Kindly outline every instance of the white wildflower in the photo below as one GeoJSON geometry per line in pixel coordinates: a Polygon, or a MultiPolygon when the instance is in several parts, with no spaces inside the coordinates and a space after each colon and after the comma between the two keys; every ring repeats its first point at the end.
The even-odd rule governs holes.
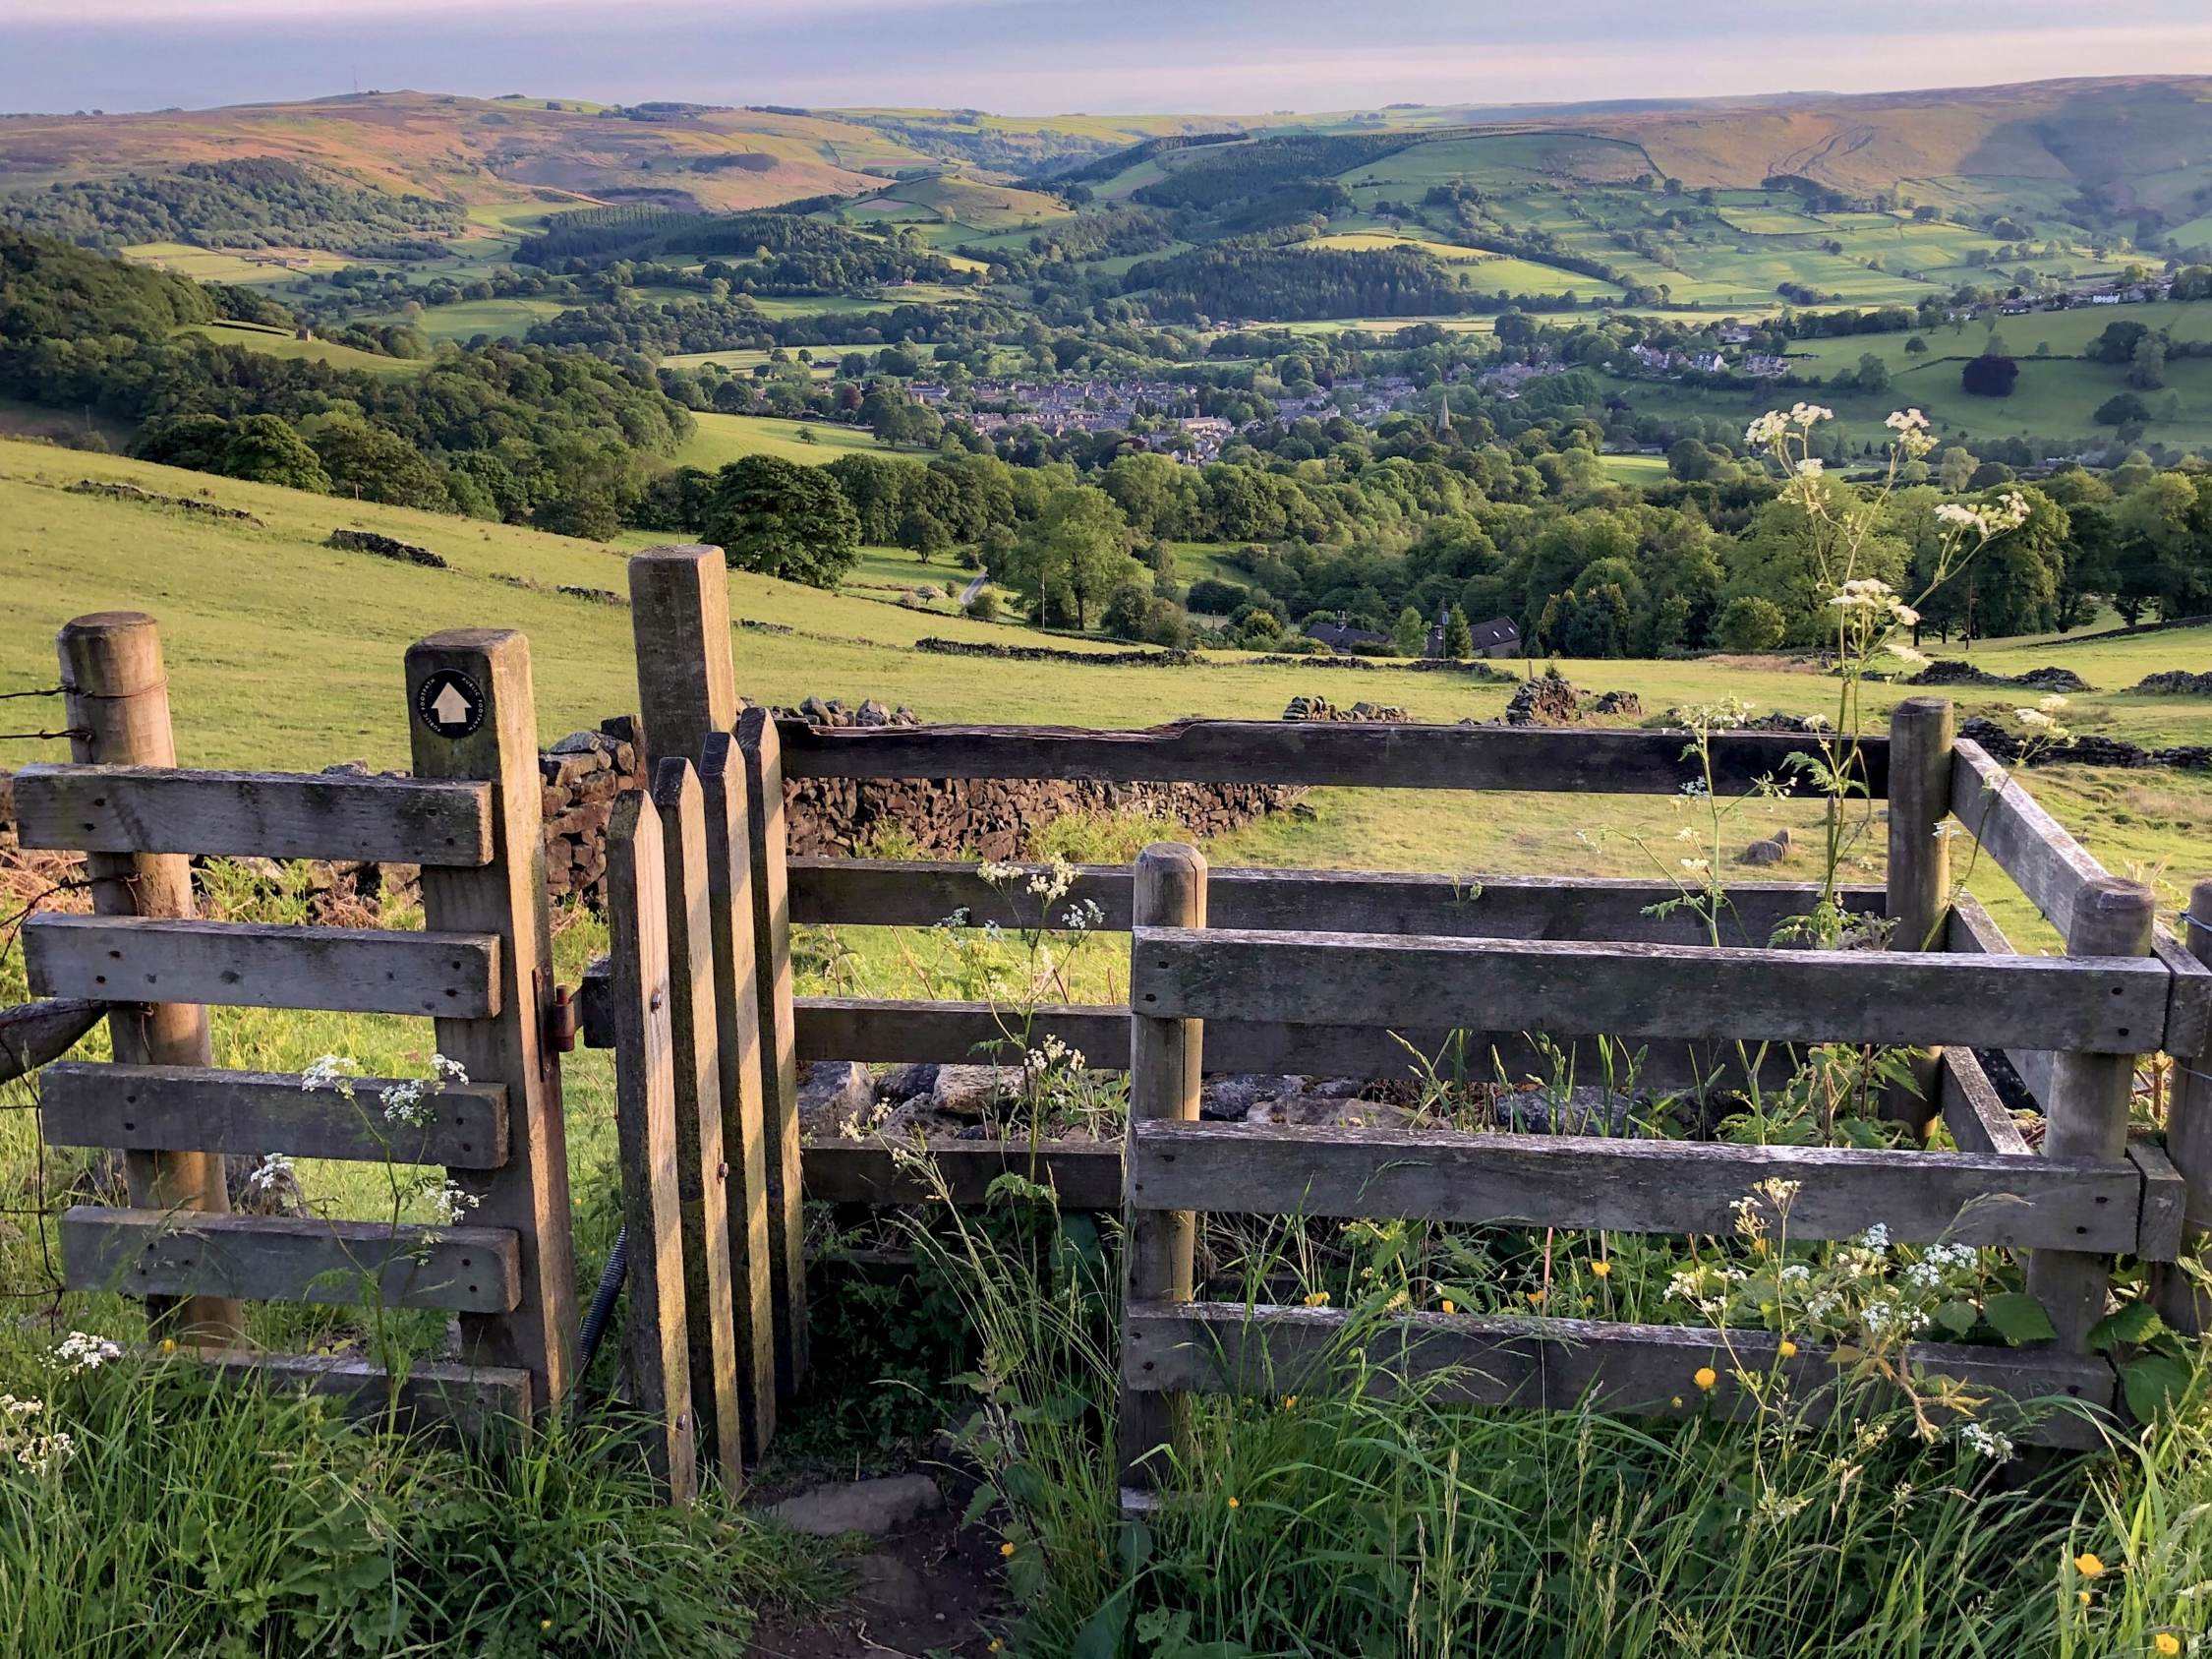
{"type": "Polygon", "coordinates": [[[122,1359],[123,1349],[112,1340],[73,1330],[52,1351],[52,1362],[74,1375],[98,1369],[101,1365],[122,1359]]]}
{"type": "Polygon", "coordinates": [[[1901,641],[1892,639],[1885,642],[1885,650],[1910,666],[1925,667],[1930,663],[1930,657],[1901,641]]]}
{"type": "Polygon", "coordinates": [[[425,1087],[421,1082],[409,1081],[393,1085],[383,1093],[383,1115],[387,1122],[415,1128],[428,1121],[429,1113],[425,1103],[425,1087]]]}
{"type": "Polygon", "coordinates": [[[467,1191],[450,1178],[430,1192],[431,1208],[439,1223],[450,1225],[459,1223],[481,1203],[480,1196],[467,1191]]]}
{"type": "Polygon", "coordinates": [[[467,1086],[469,1080],[466,1068],[462,1063],[440,1053],[433,1053],[431,1062],[435,1080],[441,1085],[467,1086]]]}
{"type": "Polygon", "coordinates": [[[1878,1221],[1867,1227],[1856,1242],[1864,1249],[1876,1252],[1887,1251],[1890,1247],[1890,1237],[1886,1223],[1878,1221]]]}
{"type": "Polygon", "coordinates": [[[350,1057],[329,1053],[317,1058],[302,1075],[301,1086],[304,1093],[329,1089],[350,1100],[355,1093],[352,1078],[359,1070],[358,1064],[350,1057]]]}
{"type": "Polygon", "coordinates": [[[1957,1439],[1964,1445],[1981,1455],[1997,1462],[2010,1461],[2015,1454],[2013,1444],[2009,1438],[1977,1422],[1968,1421],[1961,1424],[1957,1431],[1957,1439]]]}
{"type": "Polygon", "coordinates": [[[2051,715],[2040,709],[2015,709],[2014,714],[2021,724],[2033,730],[2047,732],[2056,729],[2057,723],[2051,715]]]}
{"type": "Polygon", "coordinates": [[[1825,471],[1825,462],[1817,457],[1808,456],[1800,459],[1796,464],[1794,470],[1798,476],[1809,478],[1821,476],[1825,471]]]}
{"type": "Polygon", "coordinates": [[[264,1155],[246,1179],[244,1184],[246,1192],[267,1195],[276,1193],[294,1179],[295,1171],[293,1158],[280,1153],[271,1153],[264,1155]]]}
{"type": "Polygon", "coordinates": [[[71,1460],[75,1452],[74,1438],[66,1433],[58,1432],[52,1434],[29,1437],[15,1450],[18,1463],[34,1475],[44,1476],[56,1473],[71,1460]]]}

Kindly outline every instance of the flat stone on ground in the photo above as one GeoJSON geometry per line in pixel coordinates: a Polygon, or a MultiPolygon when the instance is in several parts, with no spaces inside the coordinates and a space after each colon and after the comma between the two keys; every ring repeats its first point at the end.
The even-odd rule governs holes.
{"type": "Polygon", "coordinates": [[[905,1475],[821,1485],[775,1505],[769,1512],[795,1530],[815,1536],[831,1537],[856,1532],[879,1539],[943,1507],[943,1496],[935,1482],[924,1474],[905,1475]]]}

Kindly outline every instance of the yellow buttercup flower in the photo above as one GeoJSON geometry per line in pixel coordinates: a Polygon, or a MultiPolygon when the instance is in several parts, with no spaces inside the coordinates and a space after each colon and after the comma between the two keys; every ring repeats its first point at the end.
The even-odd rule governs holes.
{"type": "Polygon", "coordinates": [[[1017,1545],[1011,1541],[1006,1541],[1000,1547],[1001,1558],[1012,1558],[1017,1552],[1017,1545]]]}
{"type": "Polygon", "coordinates": [[[1709,1392],[1716,1387],[1718,1379],[1715,1368],[1708,1366],[1699,1368],[1693,1376],[1693,1382],[1699,1390],[1709,1392]]]}
{"type": "Polygon", "coordinates": [[[1799,1351],[1798,1346],[1795,1342],[1787,1338],[1783,1338],[1778,1345],[1777,1352],[1782,1359],[1794,1358],[1799,1351]]]}
{"type": "Polygon", "coordinates": [[[1239,1499],[1231,1495],[1227,1500],[1227,1507],[1233,1511],[1241,1507],[1239,1499]]]}
{"type": "Polygon", "coordinates": [[[1330,1296],[1326,1290],[1310,1292],[1305,1299],[1305,1305],[1310,1308],[1316,1308],[1325,1307],[1329,1304],[1330,1296]]]}
{"type": "Polygon", "coordinates": [[[1001,1638],[993,1637],[988,1645],[988,1651],[994,1653],[1004,1651],[1004,1644],[1001,1638]]]}
{"type": "Polygon", "coordinates": [[[1544,1300],[1547,1293],[1545,1289],[1540,1287],[1527,1292],[1527,1299],[1534,1305],[1541,1305],[1544,1300]]]}
{"type": "Polygon", "coordinates": [[[1455,1303],[1450,1298],[1446,1298],[1441,1301],[1441,1311],[1448,1315],[1456,1313],[1455,1303]]]}
{"type": "Polygon", "coordinates": [[[1598,1260],[1591,1264],[1590,1271],[1595,1277],[1601,1279],[1607,1278],[1612,1271],[1612,1266],[1608,1260],[1598,1260]]]}
{"type": "Polygon", "coordinates": [[[1293,1409],[1297,1406],[1299,1396],[1295,1394],[1288,1394],[1283,1397],[1282,1408],[1287,1411],[1293,1409]]]}
{"type": "Polygon", "coordinates": [[[2092,1593],[2086,1589],[2077,1590],[2077,1600],[2079,1605],[2084,1608],[2090,1606],[2093,1600],[2092,1593]]]}
{"type": "Polygon", "coordinates": [[[2084,1552],[2074,1559],[2073,1565],[2077,1572],[2085,1578],[2094,1579],[2103,1575],[2106,1570],[2105,1566],[2099,1557],[2092,1553],[2084,1552]]]}
{"type": "Polygon", "coordinates": [[[2182,1653],[2183,1649],[2180,1639],[2169,1631],[2160,1631],[2153,1637],[2153,1645],[2156,1652],[2170,1659],[2182,1653]]]}
{"type": "Polygon", "coordinates": [[[164,1337],[160,1343],[160,1352],[165,1356],[176,1354],[178,1344],[174,1338],[164,1337]]]}

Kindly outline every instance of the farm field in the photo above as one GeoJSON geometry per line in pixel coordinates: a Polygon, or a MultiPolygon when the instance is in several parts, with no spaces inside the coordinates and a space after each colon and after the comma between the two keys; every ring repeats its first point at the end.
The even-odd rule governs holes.
{"type": "Polygon", "coordinates": [[[325,274],[357,262],[345,255],[318,249],[231,251],[206,249],[184,243],[159,242],[133,245],[119,251],[125,260],[205,282],[221,282],[253,287],[267,287],[309,276],[325,274]]]}
{"type": "MultiPolygon", "coordinates": [[[[353,504],[115,459],[0,443],[0,559],[36,601],[0,613],[0,682],[26,683],[50,671],[51,633],[70,615],[127,604],[156,613],[168,638],[181,753],[199,764],[312,768],[354,757],[381,766],[403,759],[404,727],[389,715],[404,644],[436,626],[515,625],[531,633],[545,741],[634,705],[627,614],[551,591],[559,583],[621,590],[623,557],[650,536],[608,547],[434,514],[353,504]],[[85,476],[127,480],[165,494],[195,494],[258,512],[266,528],[214,526],[171,510],[68,495],[58,486],[85,476]],[[359,524],[438,549],[455,567],[440,572],[320,547],[335,524],[359,524]]],[[[1135,728],[1194,713],[1271,719],[1300,692],[1400,704],[1424,721],[1496,717],[1512,688],[1446,673],[1332,670],[1220,654],[1192,669],[981,661],[913,650],[925,633],[981,642],[1040,643],[1034,632],[731,572],[734,615],[793,631],[738,630],[739,688],[753,699],[792,705],[810,694],[909,704],[927,720],[1038,722],[1135,728]]],[[[1422,796],[1315,791],[1313,818],[1265,821],[1213,850],[1217,861],[1364,865],[1455,871],[1630,873],[1649,868],[1650,849],[1679,828],[1678,804],[1639,798],[1422,796]]],[[[2035,792],[2114,868],[2140,871],[2174,899],[2202,863],[2202,828],[2212,820],[2212,779],[2175,772],[2117,773],[2067,767],[2035,773],[2035,792]]],[[[2064,640],[1977,646],[1972,658],[1996,673],[2058,662],[2096,684],[2067,717],[2078,728],[2154,743],[2206,741],[2212,709],[2204,700],[2125,694],[2148,672],[2212,661],[2212,627],[2071,644],[2064,640]]],[[[1779,660],[1559,663],[1586,689],[1633,689],[1649,712],[1734,695],[1763,708],[1816,714],[1832,708],[1833,681],[1779,660]]],[[[938,584],[967,573],[885,550],[865,579],[938,584]]],[[[2009,927],[2029,931],[2022,902],[1985,868],[1974,884],[2009,927]]],[[[1957,690],[1960,714],[2005,714],[2024,697],[2000,686],[1957,690]]],[[[1115,641],[1050,639],[1053,646],[1089,653],[1126,650],[1115,641]]],[[[17,764],[44,750],[20,741],[0,746],[0,764],[17,764]]],[[[1875,684],[1868,702],[1879,713],[1909,688],[1875,684]]],[[[1182,577],[1204,573],[1195,548],[1177,551],[1182,577]]],[[[1806,809],[1783,803],[1758,809],[1786,824],[1806,809]]]]}
{"type": "Polygon", "coordinates": [[[890,449],[878,444],[867,428],[820,421],[802,421],[703,411],[694,413],[696,432],[679,448],[674,458],[677,464],[713,469],[749,454],[767,454],[805,464],[824,464],[855,451],[891,454],[914,452],[890,449]],[[812,434],[812,442],[801,440],[801,433],[812,434]]]}
{"type": "Polygon", "coordinates": [[[402,375],[420,372],[424,365],[420,360],[390,357],[320,339],[299,340],[291,331],[236,323],[190,326],[181,330],[218,344],[234,345],[276,358],[315,361],[333,367],[380,375],[402,375]]]}
{"type": "Polygon", "coordinates": [[[434,343],[465,342],[480,334],[520,339],[535,323],[551,319],[571,306],[570,301],[518,295],[506,297],[423,307],[420,317],[412,320],[395,313],[382,314],[368,320],[385,325],[412,321],[434,343]]]}

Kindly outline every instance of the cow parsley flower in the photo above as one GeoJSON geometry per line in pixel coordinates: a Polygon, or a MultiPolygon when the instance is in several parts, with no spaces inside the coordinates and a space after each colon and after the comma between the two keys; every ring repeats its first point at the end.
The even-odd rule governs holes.
{"type": "Polygon", "coordinates": [[[74,1375],[91,1371],[123,1357],[123,1349],[110,1339],[72,1330],[54,1349],[51,1356],[53,1363],[74,1375]]]}
{"type": "Polygon", "coordinates": [[[266,1154],[243,1183],[247,1192],[272,1196],[295,1178],[295,1167],[292,1157],[280,1153],[266,1154]]]}

